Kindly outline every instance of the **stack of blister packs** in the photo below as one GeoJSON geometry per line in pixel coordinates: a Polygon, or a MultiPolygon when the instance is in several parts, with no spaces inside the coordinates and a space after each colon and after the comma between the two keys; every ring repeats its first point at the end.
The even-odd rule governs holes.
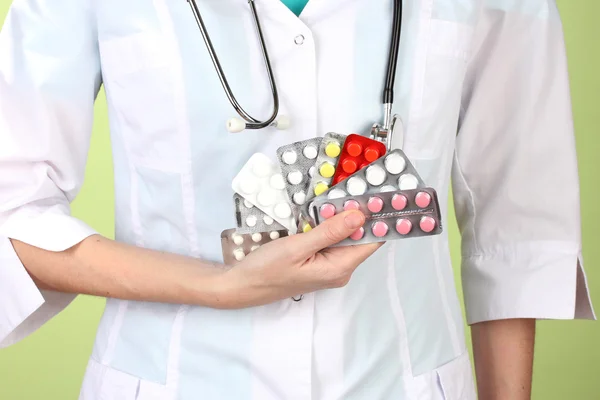
{"type": "Polygon", "coordinates": [[[349,238],[341,242],[337,246],[368,243],[440,234],[442,230],[438,199],[435,190],[426,186],[403,151],[399,149],[387,152],[383,143],[355,134],[347,135],[328,133],[323,137],[315,138],[283,146],[277,150],[277,163],[264,154],[257,153],[252,156],[232,182],[237,228],[224,231],[221,237],[225,264],[231,264],[240,261],[262,245],[285,236],[306,232],[344,210],[361,210],[366,216],[366,224],[349,238]]]}

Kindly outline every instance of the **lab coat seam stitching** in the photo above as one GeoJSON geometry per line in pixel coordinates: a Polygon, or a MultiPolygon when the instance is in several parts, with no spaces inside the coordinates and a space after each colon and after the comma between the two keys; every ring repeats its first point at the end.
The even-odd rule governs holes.
{"type": "Polygon", "coordinates": [[[395,268],[396,250],[394,246],[390,245],[388,249],[388,292],[390,296],[390,300],[392,309],[399,335],[399,348],[400,354],[399,354],[404,380],[407,385],[405,390],[408,392],[409,398],[413,398],[416,391],[414,387],[415,379],[413,375],[412,362],[405,319],[396,282],[396,272],[395,268]]]}
{"type": "Polygon", "coordinates": [[[476,235],[476,231],[475,229],[477,217],[477,212],[475,199],[474,193],[470,187],[468,183],[465,175],[463,169],[460,159],[458,155],[458,151],[455,147],[454,158],[457,168],[458,173],[462,183],[467,193],[469,198],[472,218],[469,229],[471,232],[475,252],[479,252],[480,247],[478,243],[478,239],[476,235]]]}
{"type": "Polygon", "coordinates": [[[424,0],[419,15],[419,26],[418,30],[415,60],[413,68],[413,93],[411,97],[411,106],[409,110],[408,127],[407,134],[409,130],[413,133],[406,136],[405,143],[408,144],[412,143],[416,153],[423,157],[429,158],[436,153],[435,149],[426,151],[418,148],[417,143],[417,136],[421,133],[418,128],[421,124],[421,117],[423,110],[423,101],[426,85],[425,80],[429,58],[429,53],[433,10],[433,4],[434,0],[424,0]]]}
{"type": "MultiPolygon", "coordinates": [[[[153,0],[154,5],[159,13],[159,22],[163,33],[171,44],[167,47],[172,54],[172,59],[176,61],[173,68],[179,68],[178,77],[175,81],[174,95],[177,111],[176,115],[177,121],[177,127],[180,132],[187,140],[188,153],[186,163],[187,168],[182,173],[180,177],[182,196],[184,219],[190,247],[190,252],[195,256],[199,255],[197,237],[194,224],[194,198],[191,156],[192,152],[190,139],[191,135],[187,114],[187,110],[185,98],[185,84],[183,80],[183,63],[177,37],[168,5],[165,0],[153,0]]],[[[187,314],[188,306],[182,304],[178,309],[173,323],[169,340],[169,349],[166,368],[166,394],[169,398],[174,400],[177,395],[180,376],[179,365],[181,354],[181,345],[184,321],[187,314]]]]}
{"type": "Polygon", "coordinates": [[[433,250],[434,254],[434,265],[438,287],[440,291],[440,295],[442,298],[442,307],[445,315],[454,354],[459,354],[461,351],[460,340],[458,336],[458,330],[449,302],[448,289],[441,270],[440,253],[440,236],[436,236],[434,242],[434,246],[433,250]]]}
{"type": "Polygon", "coordinates": [[[508,242],[504,243],[498,243],[492,247],[485,248],[481,248],[476,251],[470,252],[465,252],[461,255],[464,259],[487,258],[497,258],[498,255],[517,255],[520,253],[520,249],[527,247],[527,250],[531,250],[532,245],[535,249],[536,254],[548,254],[565,255],[579,254],[580,248],[576,242],[570,241],[529,241],[525,242],[518,242],[512,243],[508,242]]]}

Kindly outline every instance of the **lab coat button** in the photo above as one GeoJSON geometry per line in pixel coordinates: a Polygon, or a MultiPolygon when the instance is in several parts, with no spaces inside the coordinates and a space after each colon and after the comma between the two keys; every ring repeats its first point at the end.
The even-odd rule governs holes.
{"type": "Polygon", "coordinates": [[[304,42],[305,38],[304,36],[300,34],[301,35],[296,36],[294,40],[295,44],[298,45],[302,45],[304,42]]]}

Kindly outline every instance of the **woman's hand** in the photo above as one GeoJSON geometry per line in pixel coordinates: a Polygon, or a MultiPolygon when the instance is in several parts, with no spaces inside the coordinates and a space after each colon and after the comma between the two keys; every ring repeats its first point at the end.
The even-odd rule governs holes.
{"type": "Polygon", "coordinates": [[[233,268],[222,268],[214,263],[190,257],[147,249],[113,241],[97,235],[91,236],[75,246],[62,252],[48,251],[14,240],[13,246],[30,275],[40,288],[63,292],[87,294],[129,300],[199,305],[214,308],[242,308],[264,304],[326,288],[340,287],[346,284],[357,267],[382,245],[375,244],[334,248],[326,248],[348,237],[364,223],[364,214],[353,210],[334,217],[307,233],[279,239],[264,246],[253,252],[233,268]]]}
{"type": "Polygon", "coordinates": [[[261,305],[322,289],[343,287],[348,283],[355,269],[378,249],[383,243],[327,248],[347,238],[365,223],[364,215],[358,211],[348,211],[335,216],[321,224],[309,232],[283,238],[267,244],[252,253],[222,276],[225,289],[225,295],[220,305],[225,308],[241,308],[261,305]]]}

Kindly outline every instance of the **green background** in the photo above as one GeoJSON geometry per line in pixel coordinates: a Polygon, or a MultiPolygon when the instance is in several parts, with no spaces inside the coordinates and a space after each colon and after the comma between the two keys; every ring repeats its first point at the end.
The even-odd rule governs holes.
{"type": "MultiPolygon", "coordinates": [[[[93,343],[95,332],[103,307],[103,300],[81,296],[73,305],[33,335],[17,345],[0,351],[0,400],[43,399],[71,400],[77,398],[84,371],[93,343]]],[[[597,200],[600,196],[599,174],[600,162],[600,142],[598,126],[600,95],[600,56],[599,52],[600,28],[597,17],[600,13],[600,2],[596,0],[558,0],[566,34],[582,188],[584,256],[593,297],[597,300],[600,295],[600,273],[596,267],[600,260],[597,229],[600,222],[600,213],[597,200]]],[[[535,365],[534,400],[585,400],[600,399],[600,381],[598,374],[600,367],[600,325],[594,322],[580,321],[545,321],[539,323],[535,365]]],[[[73,206],[73,212],[103,234],[112,237],[113,227],[112,179],[106,106],[102,95],[97,103],[94,132],[85,185],[73,206]]],[[[455,267],[459,265],[459,235],[453,223],[450,228],[455,267]]],[[[4,19],[11,0],[0,0],[0,22],[4,19]]]]}

